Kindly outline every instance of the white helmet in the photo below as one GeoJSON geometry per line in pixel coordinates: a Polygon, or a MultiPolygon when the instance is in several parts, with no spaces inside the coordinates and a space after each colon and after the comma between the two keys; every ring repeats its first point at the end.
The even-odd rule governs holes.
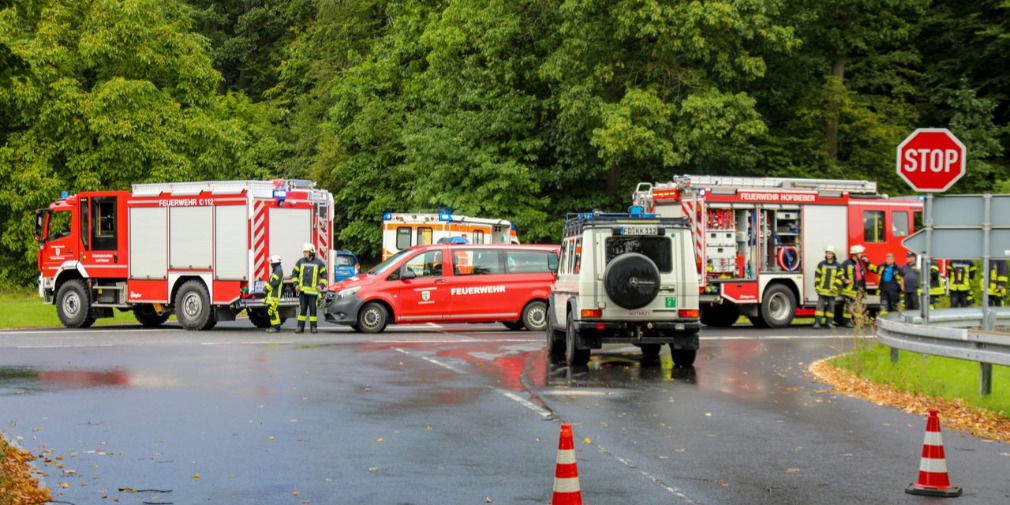
{"type": "Polygon", "coordinates": [[[860,254],[864,252],[865,252],[865,247],[859,244],[858,244],[851,246],[849,252],[851,254],[860,254]]]}
{"type": "Polygon", "coordinates": [[[829,252],[833,254],[836,254],[836,250],[834,246],[833,245],[829,245],[825,247],[824,252],[827,253],[829,252]]]}
{"type": "Polygon", "coordinates": [[[314,254],[315,252],[315,248],[313,244],[309,243],[304,243],[302,251],[305,252],[310,252],[314,254]]]}
{"type": "Polygon", "coordinates": [[[280,264],[282,261],[281,257],[278,255],[272,255],[268,260],[271,265],[280,264]]]}

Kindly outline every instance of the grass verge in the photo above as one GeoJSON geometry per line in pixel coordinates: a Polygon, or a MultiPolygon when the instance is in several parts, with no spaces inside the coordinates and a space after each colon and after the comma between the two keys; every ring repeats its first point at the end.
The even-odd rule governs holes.
{"type": "MultiPolygon", "coordinates": [[[[21,328],[55,327],[61,325],[53,305],[45,304],[33,289],[17,289],[0,292],[0,329],[21,328]]],[[[116,310],[113,318],[105,318],[97,320],[96,324],[108,324],[137,323],[132,312],[123,312],[116,310]]]]}
{"type": "Polygon", "coordinates": [[[9,445],[0,434],[0,505],[34,505],[50,501],[52,497],[48,489],[40,489],[38,480],[32,477],[31,468],[28,464],[35,458],[30,454],[9,445]]]}

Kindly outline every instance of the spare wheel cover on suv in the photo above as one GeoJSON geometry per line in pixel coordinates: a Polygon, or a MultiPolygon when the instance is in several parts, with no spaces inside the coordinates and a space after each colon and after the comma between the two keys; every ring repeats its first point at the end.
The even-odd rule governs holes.
{"type": "Polygon", "coordinates": [[[617,305],[626,309],[634,309],[644,307],[653,301],[658,293],[660,285],[660,273],[655,263],[645,255],[637,253],[625,253],[614,258],[607,266],[604,273],[604,284],[607,295],[617,305]]]}

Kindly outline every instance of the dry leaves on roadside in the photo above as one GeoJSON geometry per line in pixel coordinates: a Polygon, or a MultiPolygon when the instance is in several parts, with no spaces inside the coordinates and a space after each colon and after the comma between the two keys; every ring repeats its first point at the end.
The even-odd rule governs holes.
{"type": "Polygon", "coordinates": [[[930,397],[925,395],[899,390],[858,377],[851,373],[833,366],[822,360],[814,363],[809,367],[809,371],[822,382],[832,385],[835,391],[867,400],[877,404],[897,407],[909,413],[927,417],[929,409],[937,409],[943,427],[967,432],[974,436],[1010,443],[1010,419],[999,416],[987,410],[967,405],[963,400],[953,400],[930,397]]]}
{"type": "Polygon", "coordinates": [[[25,505],[43,503],[52,499],[49,489],[40,489],[38,480],[31,476],[30,462],[35,459],[31,454],[8,445],[4,439],[0,436],[0,478],[0,503],[7,505],[25,505]]]}

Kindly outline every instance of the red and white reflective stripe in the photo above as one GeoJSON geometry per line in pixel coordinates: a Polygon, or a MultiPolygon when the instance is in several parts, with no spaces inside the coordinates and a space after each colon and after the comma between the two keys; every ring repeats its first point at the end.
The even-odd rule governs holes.
{"type": "Polygon", "coordinates": [[[267,237],[266,233],[267,221],[267,207],[265,202],[257,201],[254,204],[253,229],[253,251],[254,279],[265,279],[268,273],[267,266],[267,237]]]}
{"type": "Polygon", "coordinates": [[[324,261],[328,261],[328,242],[327,223],[325,218],[318,215],[316,211],[314,219],[316,223],[315,229],[316,231],[316,241],[318,245],[319,253],[317,256],[323,259],[324,261]]]}
{"type": "MultiPolygon", "coordinates": [[[[691,224],[694,243],[697,273],[701,274],[702,272],[704,237],[703,220],[699,217],[700,204],[693,200],[686,199],[681,202],[683,215],[689,219],[691,224]]],[[[704,283],[705,276],[701,276],[702,283],[704,283]]]]}

